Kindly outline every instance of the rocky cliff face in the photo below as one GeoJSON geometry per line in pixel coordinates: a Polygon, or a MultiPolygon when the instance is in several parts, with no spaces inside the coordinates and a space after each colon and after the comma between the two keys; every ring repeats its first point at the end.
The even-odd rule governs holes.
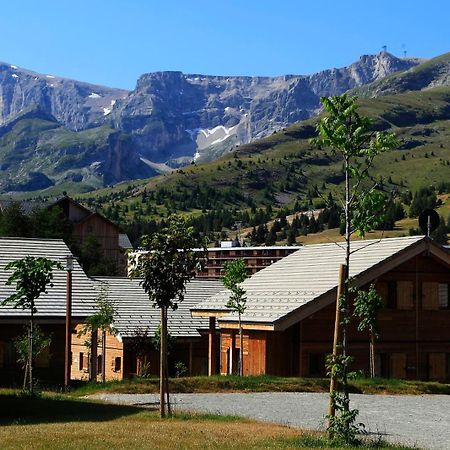
{"type": "Polygon", "coordinates": [[[266,136],[294,122],[310,117],[319,111],[321,96],[337,95],[354,88],[382,79],[392,73],[406,70],[418,64],[418,60],[397,58],[384,52],[377,55],[365,56],[346,68],[328,70],[308,76],[294,75],[271,77],[210,76],[196,74],[190,75],[179,72],[160,72],[141,75],[133,92],[84,83],[51,75],[43,75],[0,62],[0,190],[28,190],[68,182],[80,182],[92,187],[128,179],[150,176],[157,170],[164,170],[194,161],[204,161],[219,157],[236,146],[266,136]]]}
{"type": "Polygon", "coordinates": [[[110,113],[116,100],[123,98],[128,95],[128,91],[84,83],[51,75],[38,74],[6,63],[0,63],[0,125],[12,119],[25,109],[32,107],[38,107],[41,111],[52,115],[62,124],[72,130],[80,130],[99,122],[103,122],[105,117],[110,113]]]}
{"type": "Polygon", "coordinates": [[[158,162],[189,156],[199,160],[206,160],[226,151],[235,145],[245,143],[265,136],[296,121],[307,118],[317,113],[320,107],[320,97],[340,94],[348,90],[380,79],[397,71],[404,71],[418,64],[418,60],[397,58],[389,53],[383,52],[377,55],[363,56],[358,61],[346,68],[328,70],[308,76],[291,75],[276,77],[247,77],[191,75],[178,72],[162,72],[145,74],[138,80],[136,88],[124,99],[117,101],[111,115],[114,126],[131,134],[140,152],[148,159],[158,162]]]}

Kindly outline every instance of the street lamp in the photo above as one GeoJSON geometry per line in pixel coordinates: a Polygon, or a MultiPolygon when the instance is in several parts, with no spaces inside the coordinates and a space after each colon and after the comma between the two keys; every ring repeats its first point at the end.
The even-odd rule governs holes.
{"type": "Polygon", "coordinates": [[[67,274],[66,281],[66,312],[65,335],[65,362],[64,385],[65,390],[67,390],[70,384],[71,366],[71,329],[72,301],[72,273],[74,265],[74,258],[72,254],[70,254],[65,257],[66,262],[65,269],[67,274]]]}

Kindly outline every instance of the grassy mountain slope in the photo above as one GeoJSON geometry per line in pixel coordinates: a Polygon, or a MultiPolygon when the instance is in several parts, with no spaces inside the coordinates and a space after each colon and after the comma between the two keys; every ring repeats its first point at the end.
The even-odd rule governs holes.
{"type": "MultiPolygon", "coordinates": [[[[199,165],[192,165],[172,173],[141,182],[132,188],[129,184],[99,191],[94,194],[87,194],[83,197],[105,208],[111,205],[111,200],[121,208],[139,203],[144,189],[152,198],[148,199],[153,208],[150,213],[143,212],[143,216],[157,218],[174,211],[197,214],[201,211],[222,206],[241,208],[269,205],[275,206],[292,205],[298,200],[307,203],[314,185],[325,193],[339,191],[342,180],[341,161],[331,156],[330,150],[320,150],[311,146],[309,140],[314,134],[315,119],[297,124],[260,141],[239,147],[237,151],[213,162],[199,165]]],[[[381,155],[373,171],[373,177],[384,182],[385,190],[416,190],[422,186],[447,181],[450,170],[450,88],[442,87],[428,90],[361,100],[361,111],[373,118],[378,129],[392,129],[401,141],[400,149],[381,155]]],[[[129,220],[135,215],[135,207],[121,214],[129,220]]],[[[313,203],[320,203],[320,198],[313,198],[313,203]]]]}
{"type": "Polygon", "coordinates": [[[66,189],[74,191],[89,190],[132,177],[142,177],[152,175],[154,171],[142,163],[125,136],[120,132],[106,125],[75,132],[62,126],[50,115],[34,109],[30,109],[0,128],[0,191],[31,191],[39,189],[47,189],[59,183],[66,189]]]}

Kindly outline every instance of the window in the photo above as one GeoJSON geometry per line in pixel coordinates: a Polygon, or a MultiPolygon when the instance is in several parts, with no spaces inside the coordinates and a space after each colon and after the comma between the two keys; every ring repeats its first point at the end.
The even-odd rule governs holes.
{"type": "Polygon", "coordinates": [[[81,372],[84,368],[84,354],[85,353],[81,352],[79,354],[79,369],[81,372]]]}
{"type": "Polygon", "coordinates": [[[102,355],[98,355],[97,360],[97,372],[98,374],[102,374],[103,365],[102,362],[102,355]]]}
{"type": "Polygon", "coordinates": [[[388,283],[386,307],[392,309],[396,309],[397,305],[397,285],[396,281],[389,281],[388,283]]]}
{"type": "Polygon", "coordinates": [[[450,284],[444,283],[439,283],[438,289],[439,307],[441,309],[450,309],[450,304],[449,300],[450,294],[450,284]]]}
{"type": "Polygon", "coordinates": [[[115,357],[113,360],[113,368],[114,372],[120,372],[121,370],[121,357],[115,357]]]}

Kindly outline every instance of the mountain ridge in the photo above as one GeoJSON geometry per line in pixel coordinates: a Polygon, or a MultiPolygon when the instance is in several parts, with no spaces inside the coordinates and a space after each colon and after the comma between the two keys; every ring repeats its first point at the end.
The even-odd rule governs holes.
{"type": "MultiPolygon", "coordinates": [[[[0,115],[3,119],[0,128],[0,164],[9,168],[0,175],[0,190],[14,190],[24,184],[32,191],[34,186],[28,179],[30,161],[39,168],[38,172],[48,178],[49,186],[67,183],[67,168],[58,174],[59,165],[52,156],[58,155],[78,163],[69,175],[70,189],[91,189],[127,180],[153,175],[157,172],[167,172],[190,163],[214,160],[236,148],[278,131],[299,120],[304,120],[319,113],[321,95],[336,95],[375,80],[398,73],[406,73],[421,62],[417,59],[402,59],[381,51],[378,55],[364,55],[356,62],[346,68],[330,69],[312,75],[284,75],[276,77],[240,77],[187,74],[177,71],[144,74],[139,78],[134,91],[103,91],[98,86],[47,75],[43,75],[34,80],[36,74],[10,65],[0,72],[0,115]],[[35,132],[42,125],[42,136],[16,142],[14,132],[9,137],[6,125],[15,120],[27,120],[26,129],[31,129],[30,120],[36,121],[35,132]],[[113,130],[117,140],[129,154],[127,159],[107,137],[113,130]],[[52,103],[56,93],[68,88],[68,97],[52,103]],[[27,109],[41,111],[35,119],[23,115],[27,109]],[[48,145],[49,126],[59,128],[48,145]],[[114,164],[111,158],[121,153],[120,163],[114,164]],[[5,97],[18,100],[5,106],[5,97]],[[25,81],[19,79],[22,72],[26,75],[25,81]],[[46,123],[42,123],[43,114],[47,114],[46,123]],[[100,152],[95,149],[96,144],[103,148],[100,152]],[[28,86],[29,76],[35,83],[28,86]],[[8,116],[7,111],[18,111],[8,116]],[[35,94],[44,85],[43,92],[35,94]],[[12,83],[15,94],[11,96],[12,83]],[[87,165],[81,168],[80,161],[87,165]]],[[[40,181],[35,189],[43,189],[40,181]]]]}

